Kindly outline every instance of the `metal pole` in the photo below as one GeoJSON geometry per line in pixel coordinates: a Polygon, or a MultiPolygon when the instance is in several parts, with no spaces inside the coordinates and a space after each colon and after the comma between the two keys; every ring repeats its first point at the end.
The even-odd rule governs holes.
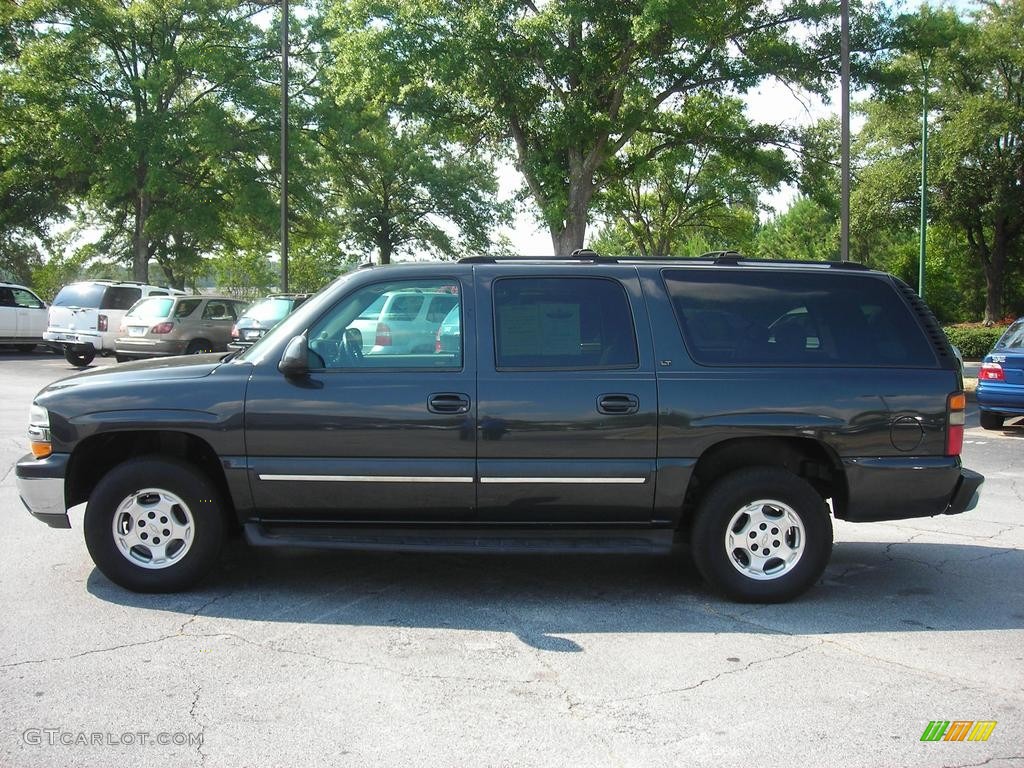
{"type": "Polygon", "coordinates": [[[928,72],[930,61],[922,60],[923,85],[922,102],[922,131],[921,154],[921,183],[920,206],[920,242],[918,295],[923,298],[925,285],[926,246],[927,230],[927,153],[928,131],[928,72]]]}
{"type": "Polygon", "coordinates": [[[288,292],[288,162],[288,83],[289,65],[288,61],[289,39],[289,4],[288,0],[282,0],[281,25],[281,104],[280,143],[281,152],[280,163],[280,235],[281,279],[282,291],[288,292]]]}
{"type": "Polygon", "coordinates": [[[840,5],[841,21],[841,159],[840,244],[840,260],[844,262],[849,260],[850,172],[850,61],[849,38],[849,0],[842,0],[840,5]]]}

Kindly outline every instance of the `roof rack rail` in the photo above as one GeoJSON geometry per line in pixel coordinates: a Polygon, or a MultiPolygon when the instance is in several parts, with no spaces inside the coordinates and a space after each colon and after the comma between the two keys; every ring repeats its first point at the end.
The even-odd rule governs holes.
{"type": "Polygon", "coordinates": [[[792,259],[763,259],[746,257],[735,251],[715,251],[703,254],[700,259],[711,259],[717,265],[737,266],[744,265],[756,266],[761,264],[768,265],[778,265],[820,267],[835,269],[845,269],[857,271],[869,271],[870,268],[858,262],[845,261],[827,261],[792,259]]]}
{"type": "Polygon", "coordinates": [[[615,261],[614,258],[605,257],[591,249],[582,248],[573,250],[568,256],[562,255],[529,256],[519,255],[485,256],[471,256],[460,258],[457,263],[497,263],[513,261],[544,262],[562,262],[573,261],[593,263],[600,261],[615,261]]]}

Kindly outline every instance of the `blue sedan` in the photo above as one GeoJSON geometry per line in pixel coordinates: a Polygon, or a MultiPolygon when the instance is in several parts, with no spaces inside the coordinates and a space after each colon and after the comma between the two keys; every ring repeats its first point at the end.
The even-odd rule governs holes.
{"type": "Polygon", "coordinates": [[[1018,318],[1007,330],[984,359],[978,377],[977,399],[980,407],[980,423],[983,428],[991,430],[1002,428],[1005,418],[1010,417],[1024,416],[1024,318],[1018,318]]]}

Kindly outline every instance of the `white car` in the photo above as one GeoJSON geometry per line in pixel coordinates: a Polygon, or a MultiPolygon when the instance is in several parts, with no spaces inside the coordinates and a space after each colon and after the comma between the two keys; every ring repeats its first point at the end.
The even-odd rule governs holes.
{"type": "Polygon", "coordinates": [[[36,344],[43,342],[43,335],[47,325],[47,306],[32,290],[17,284],[0,282],[0,344],[14,344],[20,351],[30,352],[36,344]]]}
{"type": "Polygon", "coordinates": [[[450,292],[410,290],[384,292],[349,325],[349,329],[357,329],[361,334],[363,355],[374,355],[434,353],[438,330],[442,322],[452,309],[458,306],[458,296],[450,292]]]}
{"type": "Polygon", "coordinates": [[[69,284],[61,289],[50,308],[48,327],[42,339],[61,346],[69,363],[78,367],[89,366],[96,354],[113,355],[121,321],[128,311],[140,298],[151,296],[185,295],[184,291],[135,282],[95,280],[69,284]]]}

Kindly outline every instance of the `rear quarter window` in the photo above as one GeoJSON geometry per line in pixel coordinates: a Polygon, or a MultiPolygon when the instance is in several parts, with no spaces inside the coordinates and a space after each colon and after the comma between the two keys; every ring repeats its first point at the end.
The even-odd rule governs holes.
{"type": "Polygon", "coordinates": [[[663,274],[684,341],[693,359],[701,365],[795,365],[912,367],[936,367],[936,357],[913,315],[889,282],[872,276],[830,273],[715,270],[665,270],[663,274]]]}
{"type": "Polygon", "coordinates": [[[134,287],[108,286],[101,301],[99,308],[111,310],[128,310],[140,299],[142,293],[140,288],[134,287]]]}

